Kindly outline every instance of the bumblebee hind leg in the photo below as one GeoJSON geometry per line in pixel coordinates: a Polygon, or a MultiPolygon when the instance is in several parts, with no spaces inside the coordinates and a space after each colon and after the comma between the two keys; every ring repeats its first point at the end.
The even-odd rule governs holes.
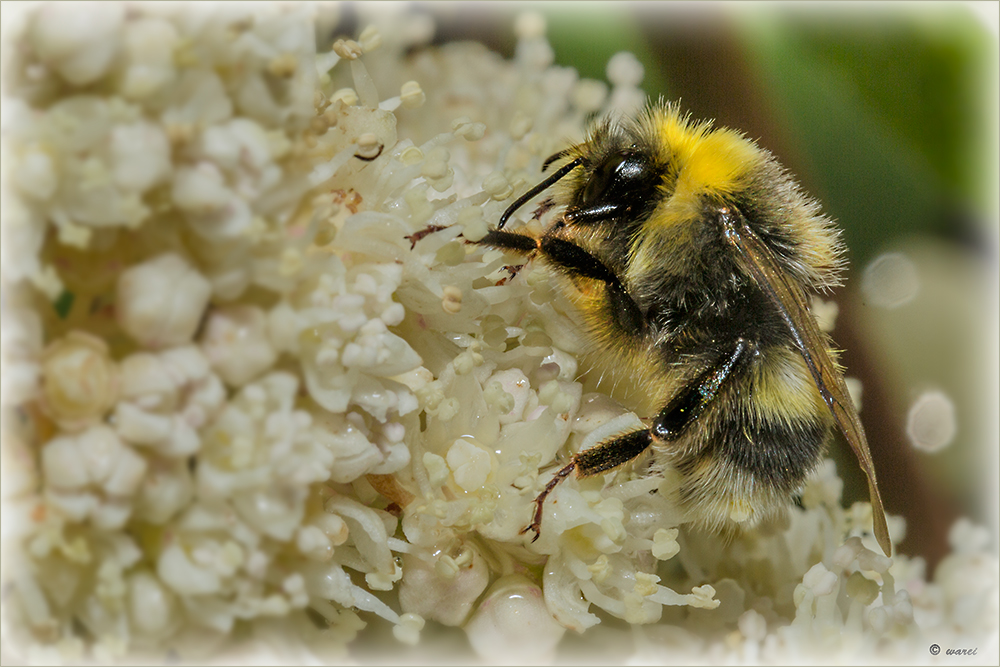
{"type": "Polygon", "coordinates": [[[533,542],[539,538],[543,506],[548,495],[564,478],[575,471],[578,478],[585,478],[615,469],[635,459],[649,448],[652,441],[649,429],[643,429],[628,433],[597,445],[575,455],[570,463],[558,471],[535,500],[535,508],[532,523],[520,531],[521,535],[530,531],[535,531],[533,542]]]}
{"type": "Polygon", "coordinates": [[[606,441],[574,455],[572,461],[557,472],[534,501],[535,509],[532,522],[520,532],[535,531],[534,541],[538,539],[544,502],[553,489],[564,479],[575,471],[578,478],[585,478],[615,469],[632,461],[648,449],[654,441],[669,442],[679,439],[697,419],[712,400],[717,396],[725,381],[732,376],[739,363],[746,361],[757,346],[743,338],[737,338],[729,355],[722,356],[719,360],[681,390],[656,417],[651,428],[630,432],[606,441]]]}
{"type": "Polygon", "coordinates": [[[741,337],[735,340],[732,351],[728,356],[724,356],[676,395],[658,415],[654,421],[651,431],[656,440],[669,442],[678,439],[719,393],[725,381],[733,375],[738,363],[747,361],[748,357],[756,352],[756,345],[741,337]]]}

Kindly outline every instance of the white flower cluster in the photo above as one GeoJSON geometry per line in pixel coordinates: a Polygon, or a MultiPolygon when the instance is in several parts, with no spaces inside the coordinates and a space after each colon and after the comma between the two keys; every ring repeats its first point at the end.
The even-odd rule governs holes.
{"type": "Polygon", "coordinates": [[[336,9],[297,5],[48,5],[27,11],[18,32],[4,151],[19,167],[9,171],[4,198],[4,514],[19,520],[4,532],[4,634],[30,662],[105,660],[144,650],[154,659],[203,659],[234,636],[299,661],[339,656],[367,623],[387,623],[404,646],[443,626],[462,626],[474,654],[489,660],[543,661],[578,634],[601,633],[609,614],[644,629],[655,660],[665,654],[768,660],[813,654],[864,660],[875,649],[911,655],[919,632],[957,644],[978,641],[996,627],[997,564],[980,532],[964,523],[954,529],[955,553],[927,584],[920,560],[875,554],[867,503],[844,511],[832,464],[807,485],[786,529],[731,540],[690,531],[674,503],[675,479],[626,470],[559,486],[546,502],[540,540],[520,534],[559,454],[578,451],[642,422],[579,374],[577,327],[541,269],[472,245],[566,140],[581,140],[588,115],[641,106],[642,67],[626,53],[609,63],[610,87],[556,66],[538,15],[520,17],[516,58],[509,62],[473,43],[426,47],[434,28],[428,17],[398,8],[361,8],[363,31],[317,50],[336,23],[336,9]]]}

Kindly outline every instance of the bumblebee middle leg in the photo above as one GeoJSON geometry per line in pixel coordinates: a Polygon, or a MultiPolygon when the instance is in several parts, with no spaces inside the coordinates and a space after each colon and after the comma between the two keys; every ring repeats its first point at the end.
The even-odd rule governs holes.
{"type": "Polygon", "coordinates": [[[585,478],[615,469],[637,458],[655,441],[668,442],[676,440],[682,436],[718,394],[724,382],[731,377],[739,364],[745,362],[756,349],[755,345],[743,338],[737,338],[729,354],[724,356],[681,390],[656,417],[650,429],[637,430],[606,441],[574,455],[570,463],[560,469],[535,499],[535,509],[532,522],[520,532],[535,531],[534,541],[538,539],[544,502],[553,489],[564,479],[575,471],[578,478],[585,478]]]}

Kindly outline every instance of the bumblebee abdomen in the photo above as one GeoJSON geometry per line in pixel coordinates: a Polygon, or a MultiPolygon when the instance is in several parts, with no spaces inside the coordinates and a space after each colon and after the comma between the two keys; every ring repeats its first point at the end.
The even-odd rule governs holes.
{"type": "Polygon", "coordinates": [[[732,469],[732,480],[752,479],[754,485],[768,487],[788,495],[796,490],[819,461],[830,430],[829,424],[817,418],[798,419],[794,421],[773,419],[762,422],[738,419],[722,420],[706,436],[707,446],[701,451],[701,457],[709,457],[732,469]]]}
{"type": "Polygon", "coordinates": [[[674,447],[658,447],[664,458],[682,477],[679,500],[694,520],[717,529],[732,521],[749,528],[783,511],[790,495],[794,494],[820,462],[832,432],[832,419],[798,354],[788,346],[777,346],[764,350],[732,377],[727,390],[702,417],[683,442],[674,447]]]}
{"type": "Polygon", "coordinates": [[[672,462],[672,466],[682,475],[678,500],[691,520],[715,530],[725,529],[732,521],[744,528],[751,528],[782,513],[787,506],[789,497],[800,488],[808,475],[818,464],[831,432],[829,427],[817,423],[794,425],[775,423],[762,428],[733,422],[713,434],[715,445],[691,457],[672,462]]]}

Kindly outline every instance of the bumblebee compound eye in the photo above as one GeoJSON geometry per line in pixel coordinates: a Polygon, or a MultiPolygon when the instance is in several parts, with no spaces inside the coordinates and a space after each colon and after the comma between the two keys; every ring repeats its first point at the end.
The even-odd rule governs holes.
{"type": "Polygon", "coordinates": [[[582,190],[579,203],[584,206],[592,205],[600,199],[612,183],[619,167],[628,159],[626,155],[615,155],[599,164],[590,177],[582,190]]]}
{"type": "Polygon", "coordinates": [[[598,222],[626,214],[635,215],[642,213],[655,199],[657,186],[662,172],[650,159],[648,155],[640,152],[624,152],[610,155],[596,167],[582,188],[567,215],[568,221],[576,223],[589,223],[598,222]]]}

